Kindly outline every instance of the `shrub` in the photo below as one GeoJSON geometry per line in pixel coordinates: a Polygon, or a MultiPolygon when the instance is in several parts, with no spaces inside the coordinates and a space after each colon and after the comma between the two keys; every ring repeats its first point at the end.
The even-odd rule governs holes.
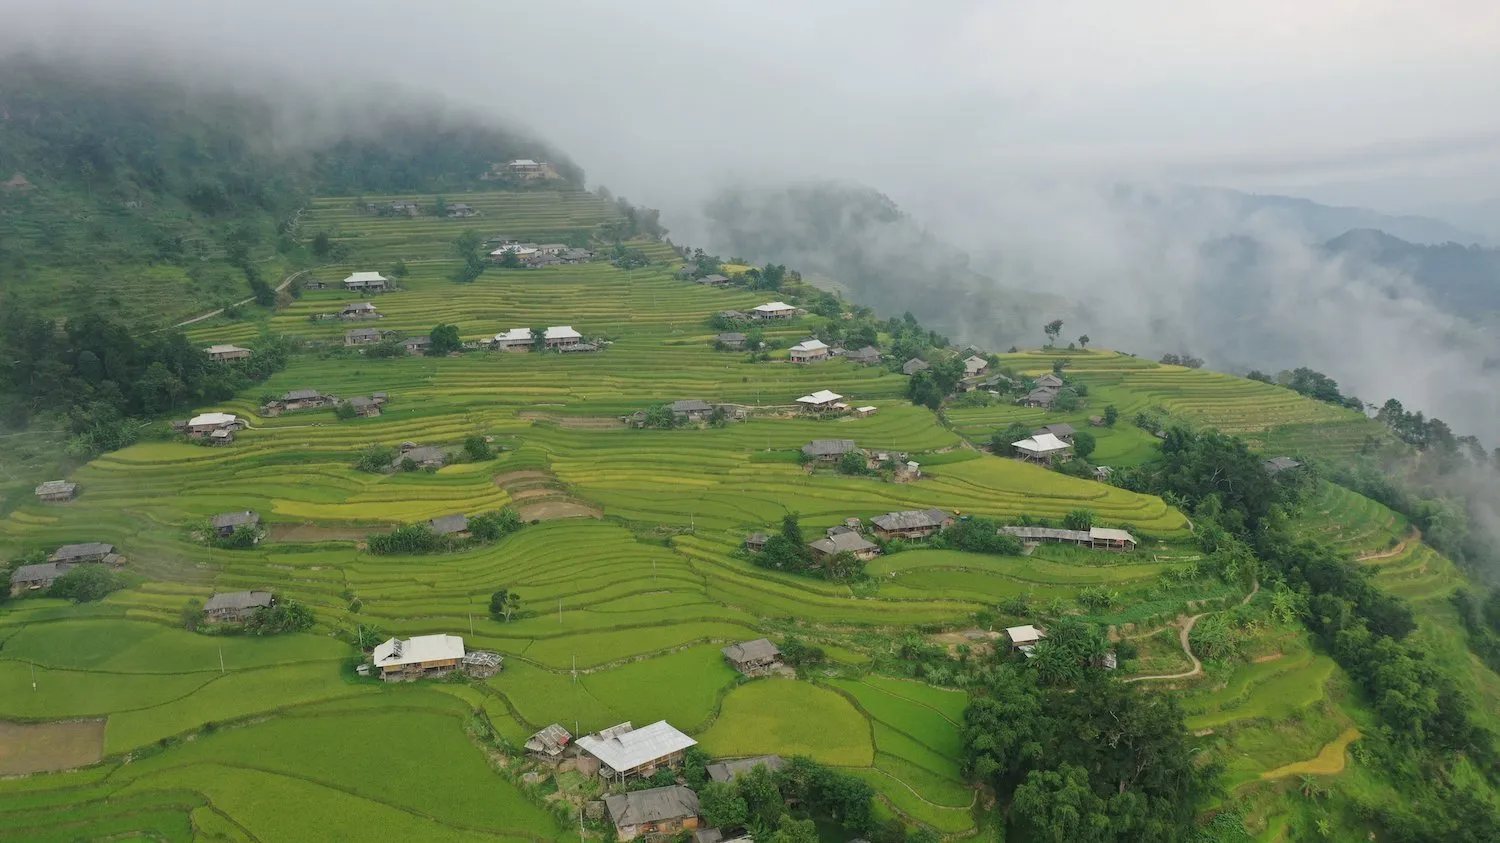
{"type": "Polygon", "coordinates": [[[371,473],[381,473],[387,469],[395,458],[398,452],[395,447],[384,445],[370,445],[360,451],[354,466],[358,470],[371,473]]]}
{"type": "Polygon", "coordinates": [[[244,631],[257,635],[266,635],[309,630],[314,625],[314,616],[309,608],[293,600],[288,600],[257,608],[244,623],[244,631]]]}
{"type": "Polygon", "coordinates": [[[388,534],[372,534],[367,537],[367,545],[370,553],[379,555],[392,554],[410,554],[432,552],[442,548],[443,540],[425,524],[415,524],[401,527],[388,534]]]}
{"type": "Polygon", "coordinates": [[[81,564],[55,580],[48,592],[48,596],[72,600],[76,603],[97,601],[115,591],[125,587],[125,581],[121,576],[102,564],[81,564]]]}
{"type": "Polygon", "coordinates": [[[497,540],[505,535],[519,530],[523,524],[522,520],[515,510],[507,508],[475,516],[469,520],[469,533],[475,542],[489,542],[497,540]]]}
{"type": "Polygon", "coordinates": [[[1079,508],[1069,512],[1063,521],[1064,529],[1079,531],[1085,531],[1094,526],[1096,515],[1091,509],[1079,508]]]}
{"type": "Polygon", "coordinates": [[[975,517],[963,521],[959,521],[939,534],[933,545],[940,547],[949,547],[965,551],[1013,555],[1019,554],[1022,549],[1021,542],[1013,536],[999,532],[1000,526],[999,522],[989,518],[975,517]]]}

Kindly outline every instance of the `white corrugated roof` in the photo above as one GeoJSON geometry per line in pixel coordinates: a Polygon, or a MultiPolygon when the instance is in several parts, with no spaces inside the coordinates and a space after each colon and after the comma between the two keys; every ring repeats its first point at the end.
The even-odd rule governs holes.
{"type": "Polygon", "coordinates": [[[373,281],[383,281],[387,280],[380,272],[370,271],[360,271],[353,273],[344,279],[344,283],[367,283],[373,281]]]}
{"type": "Polygon", "coordinates": [[[811,404],[822,404],[840,400],[843,396],[828,390],[821,390],[811,394],[797,399],[798,403],[811,404]]]}
{"type": "Polygon", "coordinates": [[[372,656],[373,663],[378,667],[384,667],[452,659],[462,659],[465,654],[463,639],[459,636],[443,634],[416,636],[403,641],[393,637],[374,648],[372,656]]]}
{"type": "Polygon", "coordinates": [[[519,341],[531,342],[532,338],[531,328],[513,328],[506,332],[497,334],[495,337],[496,342],[519,341]]]}
{"type": "Polygon", "coordinates": [[[547,328],[545,332],[545,339],[581,338],[582,335],[570,326],[553,326],[547,328]]]}
{"type": "Polygon", "coordinates": [[[247,349],[233,345],[211,345],[205,351],[210,354],[235,352],[240,351],[249,351],[247,349]]]}
{"type": "Polygon", "coordinates": [[[857,411],[862,413],[873,412],[878,408],[872,405],[870,406],[864,406],[856,408],[857,411]]]}
{"type": "Polygon", "coordinates": [[[237,422],[237,417],[232,414],[214,412],[197,415],[188,421],[189,426],[216,425],[225,425],[237,422]]]}
{"type": "Polygon", "coordinates": [[[1134,536],[1127,531],[1119,529],[1092,527],[1089,531],[1091,539],[1101,539],[1113,541],[1123,541],[1135,543],[1134,536]]]}
{"type": "Polygon", "coordinates": [[[695,745],[696,741],[662,720],[637,729],[619,732],[617,727],[605,731],[613,736],[589,735],[577,739],[576,744],[615,771],[627,771],[695,745]]]}
{"type": "Polygon", "coordinates": [[[498,257],[508,252],[514,252],[518,257],[531,255],[536,253],[540,250],[534,247],[524,247],[517,244],[511,244],[499,248],[491,252],[489,256],[498,257]]]}
{"type": "Polygon", "coordinates": [[[1069,445],[1050,433],[1041,433],[1028,438],[1012,443],[1013,446],[1025,451],[1044,454],[1067,449],[1069,445]]]}
{"type": "Polygon", "coordinates": [[[830,347],[818,339],[810,339],[802,342],[791,348],[791,351],[809,351],[824,350],[830,347]]]}
{"type": "Polygon", "coordinates": [[[760,312],[775,312],[794,309],[793,306],[779,301],[756,306],[754,310],[760,312]]]}
{"type": "Polygon", "coordinates": [[[509,163],[514,166],[536,166],[537,162],[531,159],[516,159],[509,163]]]}
{"type": "Polygon", "coordinates": [[[1015,627],[1007,628],[1006,632],[1011,641],[1016,644],[1033,643],[1044,637],[1042,632],[1032,625],[1024,625],[1015,627]]]}

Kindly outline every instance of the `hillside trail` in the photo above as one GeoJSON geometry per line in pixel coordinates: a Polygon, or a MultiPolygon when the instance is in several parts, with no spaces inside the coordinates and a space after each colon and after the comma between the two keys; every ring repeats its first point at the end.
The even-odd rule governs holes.
{"type": "MultiPolygon", "coordinates": [[[[1202,674],[1202,664],[1192,651],[1190,645],[1190,635],[1197,622],[1212,612],[1206,612],[1187,618],[1181,627],[1179,634],[1180,645],[1193,666],[1189,671],[1171,674],[1138,676],[1125,679],[1124,682],[1160,681],[1193,678],[1202,674]]],[[[1260,589],[1258,578],[1253,584],[1252,590],[1243,598],[1239,605],[1246,605],[1253,599],[1260,589]]]]}
{"type": "MultiPolygon", "coordinates": [[[[209,319],[221,314],[228,308],[220,308],[175,324],[171,327],[180,328],[209,319]]],[[[288,275],[274,290],[278,293],[285,291],[295,279],[312,271],[315,268],[309,268],[288,275]]],[[[234,308],[247,305],[254,301],[253,296],[235,303],[234,308]]]]}
{"type": "Polygon", "coordinates": [[[1411,531],[1394,547],[1389,550],[1369,553],[1356,557],[1356,561],[1364,562],[1389,558],[1405,553],[1410,545],[1421,540],[1421,534],[1419,529],[1412,527],[1411,531]]]}

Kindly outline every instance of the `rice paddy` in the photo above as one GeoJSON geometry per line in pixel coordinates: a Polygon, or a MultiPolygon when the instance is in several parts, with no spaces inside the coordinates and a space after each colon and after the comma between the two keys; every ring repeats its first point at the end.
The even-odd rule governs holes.
{"type": "MultiPolygon", "coordinates": [[[[468,341],[520,326],[568,324],[609,344],[591,354],[472,353],[450,358],[369,359],[342,349],[343,322],[311,319],[355,299],[319,289],[259,322],[206,321],[191,328],[196,343],[248,341],[264,331],[319,343],[262,386],[207,409],[237,413],[251,424],[229,448],[200,448],[151,430],[140,444],[96,458],[72,474],[86,492],[67,506],[22,505],[0,523],[0,553],[97,540],[117,544],[143,582],[92,605],[29,597],[0,608],[0,718],[17,723],[100,722],[82,741],[39,762],[41,770],[104,759],[84,770],[0,782],[0,836],[365,840],[373,827],[392,839],[558,841],[575,833],[495,771],[470,736],[478,722],[514,745],[553,721],[580,732],[665,718],[718,754],[803,753],[853,771],[878,789],[882,812],[956,836],[975,833],[974,793],[959,770],[963,693],[868,673],[880,645],[920,624],[962,629],[980,611],[1020,596],[1071,604],[1086,587],[1105,586],[1119,597],[1106,624],[1184,613],[1188,600],[1238,596],[1160,588],[1161,574],[1192,565],[1187,518],[1161,500],[980,453],[970,445],[1013,422],[1084,424],[1108,402],[1121,408],[1121,424],[1100,432],[1096,460],[1125,466],[1149,458],[1156,441],[1128,423],[1129,413],[1159,405],[1185,420],[1269,439],[1331,429],[1343,448],[1359,421],[1281,389],[1101,351],[1070,355],[1070,370],[1090,383],[1090,405],[1075,418],[1006,406],[949,410],[949,425],[905,400],[905,377],[839,360],[803,367],[712,350],[708,316],[764,301],[750,292],[704,288],[673,277],[663,244],[646,244],[659,263],[627,272],[599,263],[530,270],[491,269],[470,285],[453,282],[452,239],[463,230],[580,244],[615,215],[614,205],[587,194],[531,191],[446,197],[481,209],[479,219],[382,218],[356,212],[353,198],[317,200],[303,223],[351,249],[352,263],[318,270],[328,280],[406,259],[402,291],[376,297],[381,329],[420,335],[446,321],[468,341]],[[912,549],[871,561],[872,582],[853,586],[757,568],[738,548],[744,536],[798,512],[809,538],[847,518],[935,506],[964,515],[1059,518],[1081,507],[1144,538],[1140,553],[1114,555],[1047,546],[1024,558],[912,549]],[[351,637],[362,626],[390,635],[453,633],[506,657],[505,670],[482,682],[393,687],[354,676],[351,637]],[[574,517],[537,522],[495,543],[441,555],[377,556],[362,549],[362,535],[446,515],[534,505],[567,502],[574,517]],[[235,589],[268,589],[311,606],[319,623],[310,633],[265,638],[209,637],[181,629],[186,602],[235,589]],[[797,627],[825,644],[833,664],[804,678],[744,681],[724,664],[719,647],[797,627]],[[912,484],[802,469],[795,452],[813,438],[849,438],[866,448],[908,453],[925,475],[912,484]],[[391,476],[355,470],[361,447],[410,441],[455,453],[470,435],[493,437],[495,458],[391,476]],[[721,428],[635,431],[617,419],[654,404],[688,397],[746,406],[751,419],[721,428]],[[380,418],[339,421],[330,411],[259,417],[260,395],[305,387],[348,397],[386,391],[391,399],[380,418]],[[190,527],[217,512],[257,510],[271,537],[251,550],[205,548],[190,527]],[[796,413],[794,398],[825,387],[878,410],[868,418],[815,419],[796,413]],[[489,594],[502,587],[521,595],[522,609],[508,621],[488,615],[489,594]]],[[[1193,727],[1239,736],[1321,709],[1339,678],[1330,661],[1294,640],[1278,660],[1243,665],[1183,698],[1193,727]]],[[[1407,524],[1366,499],[1326,486],[1310,526],[1356,554],[1395,547],[1407,524]]],[[[1419,600],[1436,601],[1459,582],[1453,566],[1416,542],[1375,564],[1379,582],[1419,600]]],[[[769,329],[773,349],[805,338],[817,316],[769,329]]],[[[1052,351],[1005,355],[1005,364],[1034,374],[1051,369],[1052,351]]],[[[1245,775],[1316,755],[1316,748],[1295,757],[1267,757],[1245,775]]]]}

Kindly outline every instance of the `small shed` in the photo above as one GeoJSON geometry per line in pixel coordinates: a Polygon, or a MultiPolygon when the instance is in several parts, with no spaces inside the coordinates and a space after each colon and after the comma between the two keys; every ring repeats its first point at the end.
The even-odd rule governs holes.
{"type": "Polygon", "coordinates": [[[728,783],[733,781],[735,777],[756,767],[761,766],[774,773],[782,767],[784,762],[780,755],[763,755],[712,763],[706,766],[706,771],[711,781],[728,783]]]}
{"type": "Polygon", "coordinates": [[[859,407],[854,409],[853,414],[854,418],[863,418],[871,416],[876,412],[878,408],[872,405],[859,407]]]}
{"type": "Polygon", "coordinates": [[[1283,456],[1264,461],[1263,465],[1268,474],[1276,474],[1302,467],[1302,462],[1289,457],[1283,456]]]}
{"type": "Polygon", "coordinates": [[[39,484],[35,489],[35,495],[42,502],[60,502],[69,501],[75,498],[79,489],[78,484],[63,480],[54,480],[39,484]]]}
{"type": "Polygon", "coordinates": [[[773,642],[765,638],[760,638],[754,640],[726,646],[721,651],[732,667],[745,676],[763,676],[780,666],[780,651],[773,642]]]}
{"type": "Polygon", "coordinates": [[[1007,628],[1006,633],[1011,643],[1011,649],[1029,648],[1045,637],[1045,632],[1034,625],[1024,625],[1007,628]]]}
{"type": "Polygon", "coordinates": [[[532,735],[527,741],[524,746],[527,751],[538,756],[548,758],[558,758],[572,742],[572,736],[562,725],[554,723],[532,735]]]}
{"type": "Polygon", "coordinates": [[[856,350],[848,352],[845,356],[846,359],[852,362],[863,365],[872,365],[877,364],[882,360],[882,355],[879,349],[874,346],[866,346],[856,350]]]}
{"type": "Polygon", "coordinates": [[[213,529],[219,537],[229,537],[239,528],[245,528],[254,529],[258,528],[261,522],[260,516],[255,511],[246,511],[224,513],[213,516],[211,521],[213,529]]]}
{"type": "Polygon", "coordinates": [[[463,514],[452,514],[428,521],[428,525],[434,534],[441,536],[451,535],[463,536],[468,534],[468,525],[467,516],[463,514]]]}
{"type": "Polygon", "coordinates": [[[272,593],[263,591],[238,591],[240,592],[216,593],[204,604],[205,619],[210,623],[243,621],[251,616],[256,609],[273,606],[274,600],[272,593]]]}
{"type": "Polygon", "coordinates": [[[763,550],[768,539],[767,535],[763,533],[752,533],[745,538],[744,543],[746,549],[755,552],[759,552],[763,550]]]}
{"type": "Polygon", "coordinates": [[[872,559],[880,553],[879,547],[855,532],[848,532],[813,541],[808,545],[815,559],[820,561],[847,552],[862,560],[872,559]]]}
{"type": "Polygon", "coordinates": [[[747,339],[745,334],[738,332],[725,332],[718,334],[715,338],[715,342],[725,348],[739,350],[743,348],[747,339]]]}

